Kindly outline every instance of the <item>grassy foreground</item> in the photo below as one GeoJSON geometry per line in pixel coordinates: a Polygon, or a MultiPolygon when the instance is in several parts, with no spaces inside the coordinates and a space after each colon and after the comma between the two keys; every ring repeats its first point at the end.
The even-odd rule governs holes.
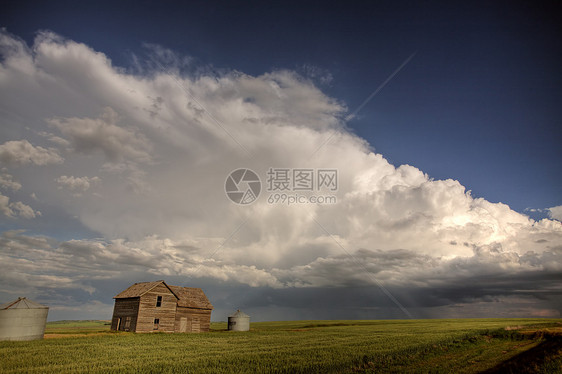
{"type": "Polygon", "coordinates": [[[63,372],[136,373],[241,373],[252,372],[275,373],[339,373],[410,372],[475,373],[493,369],[498,372],[522,371],[551,373],[562,372],[561,341],[557,336],[562,329],[562,320],[528,319],[474,319],[468,320],[306,321],[252,323],[251,332],[225,332],[226,323],[213,323],[211,332],[199,334],[142,334],[109,332],[109,326],[102,321],[63,321],[48,324],[45,340],[26,342],[0,342],[0,373],[59,373],[63,372]]]}

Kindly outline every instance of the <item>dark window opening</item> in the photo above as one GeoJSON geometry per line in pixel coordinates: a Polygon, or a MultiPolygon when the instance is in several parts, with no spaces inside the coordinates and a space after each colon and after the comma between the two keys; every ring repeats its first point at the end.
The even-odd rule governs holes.
{"type": "Polygon", "coordinates": [[[161,307],[162,301],[162,296],[157,296],[156,308],[157,307],[161,307]]]}
{"type": "Polygon", "coordinates": [[[158,330],[159,326],[159,319],[157,318],[155,319],[154,320],[154,330],[158,330]]]}

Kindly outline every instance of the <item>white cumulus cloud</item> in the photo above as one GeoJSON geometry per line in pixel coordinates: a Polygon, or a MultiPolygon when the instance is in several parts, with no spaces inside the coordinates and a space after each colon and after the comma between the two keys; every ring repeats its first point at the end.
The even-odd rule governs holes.
{"type": "Polygon", "coordinates": [[[95,177],[80,177],[68,176],[64,175],[57,178],[56,181],[62,187],[67,187],[70,191],[78,193],[84,192],[90,189],[91,186],[99,182],[101,178],[95,177]]]}
{"type": "Polygon", "coordinates": [[[559,221],[562,221],[562,206],[556,206],[554,207],[548,208],[549,215],[550,217],[559,221]]]}
{"type": "Polygon", "coordinates": [[[27,219],[31,219],[41,215],[41,211],[35,211],[29,206],[21,202],[22,201],[10,202],[10,197],[0,194],[0,210],[5,216],[10,217],[21,217],[27,219]]]}
{"type": "Polygon", "coordinates": [[[0,173],[0,187],[5,189],[9,189],[13,191],[17,191],[18,190],[22,187],[21,183],[20,183],[14,179],[12,175],[6,173],[2,173],[1,175],[0,173]]]}
{"type": "Polygon", "coordinates": [[[43,165],[62,163],[63,159],[58,153],[56,149],[50,148],[47,149],[39,146],[33,146],[28,140],[11,140],[13,141],[8,141],[0,145],[0,162],[6,165],[24,165],[28,164],[43,165]]]}

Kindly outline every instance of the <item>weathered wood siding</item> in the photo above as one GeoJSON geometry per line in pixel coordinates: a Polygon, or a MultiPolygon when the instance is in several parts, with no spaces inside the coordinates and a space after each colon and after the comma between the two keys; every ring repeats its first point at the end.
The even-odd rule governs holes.
{"type": "Polygon", "coordinates": [[[175,332],[208,332],[210,328],[211,310],[197,309],[193,308],[177,307],[176,313],[175,324],[175,332]]]}
{"type": "Polygon", "coordinates": [[[139,309],[139,298],[116,299],[115,302],[111,326],[111,330],[131,331],[135,331],[136,327],[137,317],[139,309]]]}
{"type": "Polygon", "coordinates": [[[158,331],[163,332],[174,332],[175,328],[175,321],[177,302],[177,298],[164,284],[160,284],[149,291],[140,297],[140,302],[138,315],[138,319],[136,325],[136,332],[154,332],[158,331]],[[162,296],[162,300],[160,308],[156,306],[158,296],[162,296]],[[159,319],[159,323],[157,327],[154,323],[155,319],[159,319]]]}

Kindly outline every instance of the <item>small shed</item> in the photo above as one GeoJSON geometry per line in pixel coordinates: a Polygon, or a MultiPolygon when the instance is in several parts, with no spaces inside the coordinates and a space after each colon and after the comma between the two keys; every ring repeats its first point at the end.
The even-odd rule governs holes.
{"type": "Polygon", "coordinates": [[[228,331],[249,331],[250,327],[250,316],[238,310],[234,314],[228,317],[228,331]]]}
{"type": "Polygon", "coordinates": [[[24,297],[18,299],[0,306],[0,340],[17,340],[17,341],[42,339],[44,335],[49,307],[40,304],[24,297]]]}

